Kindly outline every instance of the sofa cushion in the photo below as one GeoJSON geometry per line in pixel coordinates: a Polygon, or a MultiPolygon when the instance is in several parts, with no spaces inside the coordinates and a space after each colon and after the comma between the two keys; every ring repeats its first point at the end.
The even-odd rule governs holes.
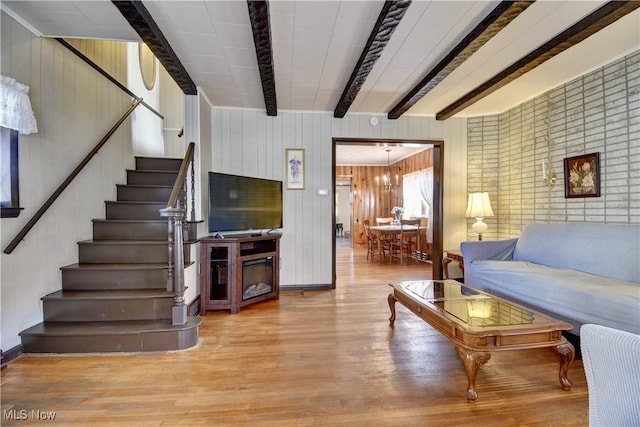
{"type": "Polygon", "coordinates": [[[573,270],[560,269],[524,261],[506,261],[476,260],[469,266],[473,271],[474,282],[472,286],[542,312],[570,323],[574,326],[572,333],[579,334],[579,327],[586,323],[594,323],[640,334],[640,288],[637,284],[594,275],[573,270]]]}
{"type": "Polygon", "coordinates": [[[640,225],[634,224],[572,223],[560,224],[529,224],[523,230],[514,250],[513,260],[527,261],[548,266],[574,270],[640,284],[640,266],[637,257],[640,252],[640,225]]]}

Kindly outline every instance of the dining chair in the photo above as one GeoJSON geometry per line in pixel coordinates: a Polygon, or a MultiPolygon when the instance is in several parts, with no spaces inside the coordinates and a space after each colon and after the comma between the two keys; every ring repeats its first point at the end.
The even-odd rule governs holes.
{"type": "Polygon", "coordinates": [[[400,259],[401,264],[405,255],[410,258],[414,252],[419,246],[419,242],[421,230],[421,219],[402,219],[400,222],[400,231],[399,238],[391,242],[391,247],[390,254],[392,258],[395,257],[400,259]]]}
{"type": "Polygon", "coordinates": [[[367,240],[367,261],[369,261],[369,257],[373,261],[375,260],[375,256],[378,252],[378,246],[377,237],[372,234],[370,227],[370,222],[367,218],[363,222],[364,229],[364,233],[367,240]]]}
{"type": "Polygon", "coordinates": [[[380,217],[376,218],[376,224],[379,225],[386,225],[391,224],[394,218],[392,217],[380,217]]]}
{"type": "Polygon", "coordinates": [[[367,240],[367,262],[370,256],[372,261],[375,261],[375,255],[379,255],[379,261],[382,263],[385,257],[386,251],[390,249],[389,242],[385,239],[381,239],[379,244],[379,240],[378,236],[371,231],[371,225],[369,220],[365,219],[363,222],[365,232],[365,236],[367,240]]]}
{"type": "Polygon", "coordinates": [[[416,254],[418,259],[425,261],[432,259],[431,255],[432,249],[432,244],[428,241],[427,230],[428,230],[429,218],[423,218],[420,227],[420,235],[418,239],[418,245],[416,249],[416,254]]]}
{"type": "MultiPolygon", "coordinates": [[[[396,235],[390,234],[383,234],[379,236],[382,246],[386,248],[387,250],[391,251],[391,245],[396,239],[396,235]]],[[[376,223],[378,226],[383,225],[391,225],[395,219],[392,217],[376,217],[376,223]]]]}

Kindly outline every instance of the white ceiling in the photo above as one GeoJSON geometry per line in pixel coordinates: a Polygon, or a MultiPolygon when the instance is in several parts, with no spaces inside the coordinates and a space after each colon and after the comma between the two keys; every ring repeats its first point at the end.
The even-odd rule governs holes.
{"type": "Polygon", "coordinates": [[[336,165],[339,166],[377,166],[397,163],[399,161],[432,147],[431,145],[401,145],[403,146],[384,144],[376,144],[371,146],[355,145],[336,145],[336,165]]]}
{"type": "MultiPolygon", "coordinates": [[[[269,5],[278,110],[333,111],[365,45],[383,4],[383,0],[342,1],[308,0],[288,1],[270,0],[269,5]]],[[[222,1],[147,1],[143,2],[195,83],[214,106],[265,109],[246,0],[222,1]]],[[[369,75],[347,114],[385,115],[411,89],[473,28],[498,5],[500,1],[426,1],[414,0],[369,75]]],[[[607,1],[551,1],[538,0],[432,90],[405,114],[433,116],[439,111],[601,6],[607,1]]],[[[637,49],[640,45],[640,8],[459,113],[455,117],[475,116],[500,113],[535,96],[637,49]]],[[[2,1],[2,8],[37,34],[55,37],[110,39],[133,41],[141,40],[112,3],[103,1],[2,1]]]]}

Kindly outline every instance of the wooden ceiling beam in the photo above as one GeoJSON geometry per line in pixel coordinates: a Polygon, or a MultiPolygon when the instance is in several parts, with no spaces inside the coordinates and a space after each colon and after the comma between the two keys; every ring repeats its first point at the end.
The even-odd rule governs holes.
{"type": "Polygon", "coordinates": [[[592,13],[525,56],[481,85],[477,87],[436,114],[436,120],[445,120],[511,82],[567,49],[575,45],[626,15],[640,7],[640,1],[610,1],[592,13]]]}
{"type": "Polygon", "coordinates": [[[253,0],[247,0],[249,14],[253,35],[256,54],[261,81],[266,111],[268,116],[277,116],[277,106],[276,89],[274,72],[269,9],[268,2],[264,0],[255,1],[253,0]]]}
{"type": "Polygon", "coordinates": [[[397,119],[414,105],[492,38],[531,5],[533,1],[503,1],[495,8],[444,57],[407,95],[392,108],[388,114],[388,119],[397,119]]]}
{"type": "Polygon", "coordinates": [[[151,15],[141,1],[119,1],[113,0],[112,2],[142,39],[181,89],[185,95],[197,95],[197,90],[196,86],[151,15]]]}
{"type": "Polygon", "coordinates": [[[381,55],[392,35],[411,3],[411,0],[395,0],[391,1],[387,0],[384,5],[374,26],[367,42],[334,111],[334,117],[339,118],[343,118],[352,104],[373,67],[381,55]]]}

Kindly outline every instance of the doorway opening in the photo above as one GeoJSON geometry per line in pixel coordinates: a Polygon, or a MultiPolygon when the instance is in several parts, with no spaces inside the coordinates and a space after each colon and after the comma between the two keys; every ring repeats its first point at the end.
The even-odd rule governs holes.
{"type": "Polygon", "coordinates": [[[334,187],[335,201],[335,232],[336,246],[341,247],[351,247],[353,243],[351,239],[351,231],[353,219],[353,208],[352,199],[353,195],[352,182],[350,178],[345,178],[341,177],[336,179],[336,183],[334,187]]]}
{"type": "MultiPolygon", "coordinates": [[[[432,271],[430,276],[435,279],[442,279],[442,253],[443,249],[442,228],[442,196],[443,192],[442,183],[444,159],[443,150],[444,141],[436,140],[377,139],[372,138],[332,138],[332,172],[333,188],[337,189],[337,183],[353,178],[342,168],[337,166],[336,157],[337,147],[344,146],[367,147],[371,148],[375,147],[384,148],[388,155],[388,150],[405,150],[409,147],[416,147],[419,151],[431,147],[431,165],[433,169],[433,188],[432,209],[430,219],[432,231],[431,256],[432,263],[429,267],[432,271]]],[[[375,170],[365,172],[363,176],[358,177],[358,182],[351,181],[351,191],[354,197],[367,198],[373,203],[384,206],[390,203],[395,206],[394,202],[402,199],[401,190],[398,184],[401,177],[402,169],[392,169],[389,163],[384,168],[378,167],[378,172],[382,171],[378,176],[375,170]],[[367,191],[365,181],[372,185],[384,185],[383,178],[395,182],[396,188],[392,185],[385,187],[385,193],[372,196],[367,191]]],[[[363,233],[362,221],[367,218],[360,218],[363,214],[361,208],[353,207],[350,229],[350,239],[352,245],[356,244],[359,235],[363,233]]],[[[334,232],[332,251],[332,288],[336,288],[336,244],[340,243],[334,232]]],[[[334,231],[339,223],[336,208],[334,204],[332,214],[334,231]]],[[[371,208],[367,212],[374,212],[371,208]]]]}

